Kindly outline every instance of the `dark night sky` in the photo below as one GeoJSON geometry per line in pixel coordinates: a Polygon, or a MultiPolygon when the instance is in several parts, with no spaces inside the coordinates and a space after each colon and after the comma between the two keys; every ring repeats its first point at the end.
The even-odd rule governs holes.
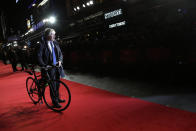
{"type": "Polygon", "coordinates": [[[7,28],[13,28],[15,30],[19,30],[17,29],[21,30],[23,28],[24,24],[24,12],[22,12],[22,8],[17,7],[16,1],[14,0],[6,0],[8,1],[3,1],[5,2],[1,3],[1,10],[3,10],[3,12],[4,12],[7,25],[7,28]]]}

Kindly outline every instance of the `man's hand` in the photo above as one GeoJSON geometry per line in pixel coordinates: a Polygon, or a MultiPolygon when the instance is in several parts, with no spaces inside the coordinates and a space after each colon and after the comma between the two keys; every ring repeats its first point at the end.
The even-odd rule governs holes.
{"type": "Polygon", "coordinates": [[[62,62],[60,61],[58,61],[58,65],[59,67],[62,66],[62,62]]]}
{"type": "Polygon", "coordinates": [[[47,65],[44,67],[48,68],[51,68],[51,65],[47,65]]]}

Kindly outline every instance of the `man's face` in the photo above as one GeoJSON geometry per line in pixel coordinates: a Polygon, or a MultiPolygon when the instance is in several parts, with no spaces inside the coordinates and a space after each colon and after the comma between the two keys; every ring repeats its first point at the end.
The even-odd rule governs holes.
{"type": "Polygon", "coordinates": [[[54,41],[55,39],[55,31],[52,31],[49,37],[50,42],[51,41],[54,41]]]}

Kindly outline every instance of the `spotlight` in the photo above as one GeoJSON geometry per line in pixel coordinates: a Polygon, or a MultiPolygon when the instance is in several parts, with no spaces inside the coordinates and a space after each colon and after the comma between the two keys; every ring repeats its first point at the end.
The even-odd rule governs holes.
{"type": "Polygon", "coordinates": [[[94,3],[92,0],[88,3],[91,5],[95,4],[94,3]]]}
{"type": "Polygon", "coordinates": [[[56,21],[55,17],[52,16],[49,18],[49,22],[52,24],[54,24],[56,21]]]}

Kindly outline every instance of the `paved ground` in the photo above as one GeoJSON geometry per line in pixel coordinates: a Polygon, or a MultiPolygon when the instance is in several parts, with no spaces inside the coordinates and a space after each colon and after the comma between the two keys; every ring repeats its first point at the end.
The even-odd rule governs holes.
{"type": "Polygon", "coordinates": [[[192,112],[196,112],[196,90],[194,85],[189,83],[189,82],[178,83],[167,82],[169,81],[164,82],[164,80],[160,82],[155,81],[151,81],[142,79],[133,79],[132,77],[122,76],[103,75],[90,73],[85,72],[75,71],[74,72],[69,70],[70,71],[66,71],[68,76],[70,80],[81,83],[98,88],[124,95],[134,97],[153,102],[161,104],[168,106],[173,107],[192,112]]]}

